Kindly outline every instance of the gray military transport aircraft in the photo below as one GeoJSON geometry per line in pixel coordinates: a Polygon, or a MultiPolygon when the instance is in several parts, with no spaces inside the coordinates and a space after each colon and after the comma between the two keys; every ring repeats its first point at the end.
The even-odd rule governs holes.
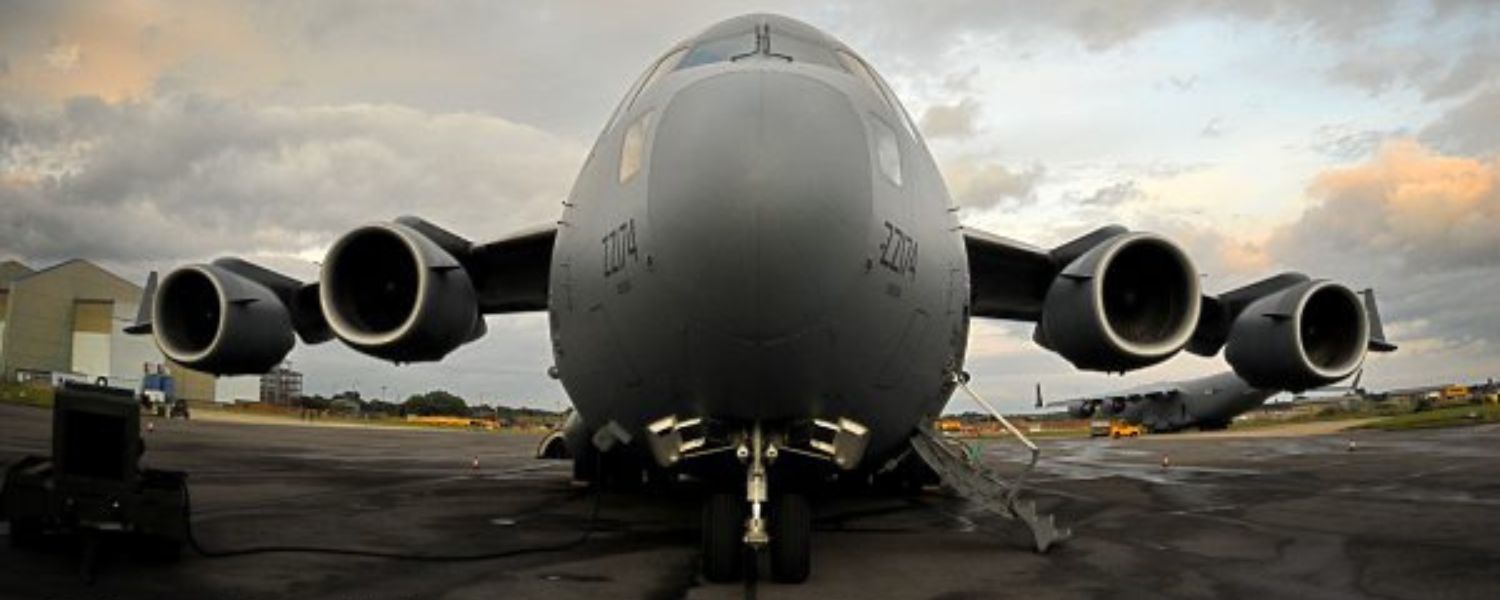
{"type": "MultiPolygon", "coordinates": [[[[1155,433],[1172,432],[1192,428],[1203,430],[1221,430],[1227,428],[1235,417],[1261,406],[1268,398],[1289,390],[1270,386],[1253,386],[1232,370],[1194,379],[1145,385],[1116,392],[1049,402],[1045,406],[1062,406],[1075,418],[1095,417],[1117,419],[1142,426],[1155,433]]],[[[1396,350],[1396,346],[1386,341],[1373,290],[1366,289],[1362,292],[1370,333],[1369,351],[1388,352],[1396,350]]],[[[1319,388],[1324,390],[1343,389],[1358,391],[1362,368],[1347,388],[1319,388]]],[[[1038,386],[1037,409],[1044,406],[1038,386]]]]}
{"type": "Polygon", "coordinates": [[[134,332],[152,331],[163,354],[190,367],[216,374],[262,374],[283,360],[297,337],[312,345],[336,337],[357,351],[395,363],[435,361],[485,333],[485,315],[547,311],[557,377],[577,409],[559,443],[582,479],[639,478],[641,472],[687,474],[708,483],[703,525],[704,575],[716,581],[740,577],[746,547],[768,549],[775,579],[798,582],[808,577],[811,516],[807,492],[834,474],[865,475],[885,467],[942,408],[961,381],[970,319],[977,317],[1035,322],[1035,340],[1082,369],[1121,372],[1159,363],[1184,350],[1211,356],[1224,347],[1236,374],[1255,385],[1304,390],[1346,377],[1361,364],[1371,333],[1358,297],[1346,286],[1289,272],[1220,296],[1202,294],[1194,264],[1176,244],[1161,236],[1109,225],[1050,251],[963,226],[923,138],[886,83],[850,48],[811,26],[780,16],[755,14],[729,19],[666,50],[628,91],[591,150],[556,223],[478,244],[412,216],[358,227],[331,245],[316,282],[304,283],[234,258],[176,268],[163,277],[134,332]]]}

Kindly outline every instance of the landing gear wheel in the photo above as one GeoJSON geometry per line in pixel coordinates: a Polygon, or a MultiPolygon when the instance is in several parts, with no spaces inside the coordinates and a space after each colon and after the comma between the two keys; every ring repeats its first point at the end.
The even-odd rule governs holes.
{"type": "Polygon", "coordinates": [[[573,481],[591,484],[596,484],[600,482],[600,456],[597,450],[589,443],[573,457],[573,481]]]}
{"type": "Polygon", "coordinates": [[[737,581],[742,575],[744,544],[742,540],[745,517],[744,499],[731,494],[713,494],[704,505],[702,521],[702,564],[704,577],[712,582],[723,583],[737,581]]]}
{"type": "Polygon", "coordinates": [[[810,575],[810,548],[812,524],[812,511],[807,498],[799,494],[784,494],[774,499],[771,507],[770,534],[770,563],[773,580],[783,583],[804,583],[810,575]]]}

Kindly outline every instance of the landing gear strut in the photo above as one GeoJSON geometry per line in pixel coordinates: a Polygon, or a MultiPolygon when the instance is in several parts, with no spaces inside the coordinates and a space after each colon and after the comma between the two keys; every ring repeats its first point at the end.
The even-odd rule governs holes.
{"type": "Polygon", "coordinates": [[[748,466],[744,501],[723,493],[710,495],[703,512],[702,546],[704,577],[713,582],[728,582],[740,578],[747,563],[754,567],[762,550],[768,550],[772,578],[778,582],[799,583],[806,581],[810,572],[810,547],[813,512],[805,495],[790,493],[770,496],[768,467],[779,456],[780,450],[775,443],[768,443],[760,426],[756,424],[745,442],[736,448],[736,456],[748,466]]]}

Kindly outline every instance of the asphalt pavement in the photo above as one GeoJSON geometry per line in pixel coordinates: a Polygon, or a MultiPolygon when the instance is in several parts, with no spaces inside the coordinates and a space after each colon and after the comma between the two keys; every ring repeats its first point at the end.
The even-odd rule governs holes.
{"type": "MultiPolygon", "coordinates": [[[[700,490],[686,483],[672,489],[599,493],[571,484],[567,462],[534,460],[535,436],[508,433],[311,427],[155,419],[144,461],[152,467],[189,471],[196,537],[216,558],[188,552],[175,564],[151,561],[118,542],[107,542],[92,584],[80,578],[78,547],[63,539],[40,551],[18,551],[0,543],[0,598],[451,598],[1126,598],[1500,598],[1500,426],[1412,432],[1360,432],[1291,437],[1048,441],[1031,496],[1076,536],[1043,556],[1032,552],[1017,529],[935,489],[914,497],[849,494],[818,497],[812,580],[796,587],[754,579],[731,585],[706,584],[696,575],[700,490]]],[[[50,412],[0,405],[0,464],[48,450],[50,412]]],[[[1021,451],[1002,443],[987,443],[983,455],[998,470],[1014,470],[1021,451]]]]}

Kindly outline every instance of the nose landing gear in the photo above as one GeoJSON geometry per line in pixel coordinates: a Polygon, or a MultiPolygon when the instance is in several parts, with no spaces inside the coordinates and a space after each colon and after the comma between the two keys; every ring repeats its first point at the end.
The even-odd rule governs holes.
{"type": "Polygon", "coordinates": [[[734,495],[722,493],[711,495],[704,507],[702,529],[703,573],[708,580],[716,582],[734,581],[743,575],[745,567],[756,568],[762,551],[768,550],[772,579],[785,583],[801,583],[807,579],[810,572],[812,513],[808,499],[800,494],[786,493],[770,496],[767,468],[778,456],[780,451],[774,443],[766,443],[761,427],[755,424],[746,443],[742,443],[736,450],[737,457],[748,465],[744,501],[737,500],[734,495]]]}

